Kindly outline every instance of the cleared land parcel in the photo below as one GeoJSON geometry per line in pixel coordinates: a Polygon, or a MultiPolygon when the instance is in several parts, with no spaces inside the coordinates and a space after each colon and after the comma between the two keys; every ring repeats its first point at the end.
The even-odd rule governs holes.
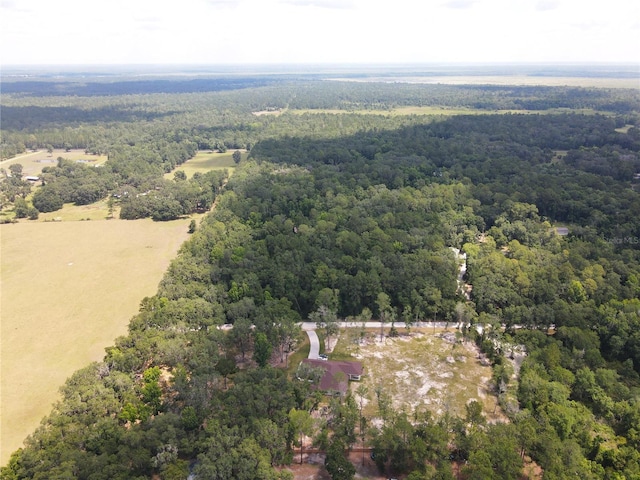
{"type": "Polygon", "coordinates": [[[118,336],[126,333],[129,320],[138,310],[139,303],[143,298],[154,294],[165,270],[187,236],[189,219],[165,223],[155,223],[150,220],[30,223],[0,226],[1,246],[1,357],[0,410],[1,448],[0,463],[4,464],[12,451],[20,447],[23,440],[49,411],[58,389],[74,371],[102,358],[106,347],[118,336]]]}

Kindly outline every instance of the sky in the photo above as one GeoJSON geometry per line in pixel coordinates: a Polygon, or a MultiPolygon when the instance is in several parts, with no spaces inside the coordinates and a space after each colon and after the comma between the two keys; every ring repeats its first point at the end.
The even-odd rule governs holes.
{"type": "Polygon", "coordinates": [[[634,0],[257,0],[0,0],[0,65],[207,64],[283,64],[496,63],[560,62],[577,63],[603,62],[640,64],[640,1],[634,0]]]}

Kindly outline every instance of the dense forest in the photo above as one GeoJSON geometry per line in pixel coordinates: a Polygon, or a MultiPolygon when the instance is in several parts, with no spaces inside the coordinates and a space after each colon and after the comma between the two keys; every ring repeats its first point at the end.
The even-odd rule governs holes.
{"type": "Polygon", "coordinates": [[[355,469],[344,454],[363,437],[382,473],[413,479],[454,479],[470,479],[518,479],[526,456],[541,466],[544,479],[640,479],[640,174],[640,95],[637,91],[556,87],[447,86],[281,79],[186,85],[166,83],[85,86],[19,83],[4,91],[2,108],[3,158],[34,148],[78,148],[109,154],[104,168],[80,167],[62,158],[46,169],[33,195],[14,175],[2,181],[3,207],[52,211],[66,202],[87,203],[117,194],[122,218],[171,219],[218,204],[203,220],[167,271],[155,296],[143,299],[126,335],[115,340],[103,360],[75,373],[61,389],[62,399],[1,472],[2,478],[159,478],[285,479],[301,434],[308,435],[326,454],[326,467],[332,479],[353,479],[355,469]],[[475,402],[469,403],[465,417],[390,409],[383,389],[368,395],[378,406],[377,421],[361,418],[358,402],[365,392],[327,400],[313,390],[314,373],[302,383],[290,374],[283,359],[301,343],[300,321],[310,319],[325,326],[339,319],[413,322],[435,319],[456,325],[465,341],[475,341],[492,361],[494,391],[510,421],[489,425],[475,402]],[[228,181],[223,173],[162,179],[201,149],[249,149],[228,181]],[[467,253],[470,299],[457,286],[458,265],[451,246],[467,253]],[[442,107],[442,115],[392,115],[398,106],[442,107]],[[516,381],[512,381],[510,355],[519,345],[527,354],[516,381]],[[322,402],[328,405],[319,424],[311,420],[322,402]],[[469,115],[446,115],[447,108],[467,108],[469,115]],[[121,197],[125,190],[153,195],[121,197]],[[568,228],[567,236],[555,233],[557,225],[568,228]],[[265,110],[279,115],[255,115],[265,110]]]}

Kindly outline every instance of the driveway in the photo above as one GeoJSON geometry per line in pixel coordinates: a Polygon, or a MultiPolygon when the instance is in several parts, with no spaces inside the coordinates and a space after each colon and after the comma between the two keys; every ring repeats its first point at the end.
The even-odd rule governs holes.
{"type": "Polygon", "coordinates": [[[309,338],[310,344],[310,349],[308,357],[310,359],[319,359],[319,352],[320,348],[319,339],[315,331],[316,330],[305,330],[309,338]]]}

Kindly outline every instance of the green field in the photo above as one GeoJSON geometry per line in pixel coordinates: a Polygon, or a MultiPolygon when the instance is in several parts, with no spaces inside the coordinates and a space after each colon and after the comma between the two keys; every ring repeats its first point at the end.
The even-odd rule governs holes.
{"type": "MultiPolygon", "coordinates": [[[[38,221],[44,222],[57,221],[69,221],[92,220],[103,220],[107,219],[109,210],[107,200],[103,200],[87,205],[65,204],[61,210],[39,214],[38,221]]],[[[117,219],[119,215],[119,207],[115,207],[113,215],[117,219]]],[[[19,222],[32,222],[29,220],[23,219],[19,222]]]]}
{"type": "Polygon", "coordinates": [[[159,282],[181,244],[186,240],[189,218],[170,222],[135,221],[35,222],[0,225],[0,273],[2,280],[0,322],[0,464],[5,464],[11,452],[20,447],[23,440],[50,411],[58,389],[74,371],[102,358],[106,347],[112,345],[115,338],[126,333],[130,318],[137,313],[139,304],[144,297],[155,294],[159,282]]]}
{"type": "MultiPolygon", "coordinates": [[[[177,166],[173,172],[165,174],[165,178],[173,179],[175,171],[184,171],[188,178],[192,177],[194,173],[199,172],[203,174],[211,170],[215,170],[228,169],[231,176],[235,168],[235,164],[232,157],[234,150],[230,150],[224,153],[220,153],[207,151],[200,151],[192,158],[181,165],[177,166]]],[[[242,159],[246,159],[247,155],[246,151],[240,150],[242,154],[242,159]]]]}

